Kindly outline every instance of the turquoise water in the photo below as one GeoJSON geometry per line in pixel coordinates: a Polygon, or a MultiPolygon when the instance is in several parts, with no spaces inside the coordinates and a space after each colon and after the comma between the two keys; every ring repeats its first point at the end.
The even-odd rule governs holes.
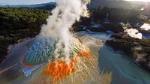
{"type": "MultiPolygon", "coordinates": [[[[105,45],[102,47],[101,48],[99,52],[99,63],[100,71],[105,72],[112,72],[112,84],[150,84],[150,73],[144,70],[134,63],[132,59],[128,58],[129,57],[125,55],[120,53],[121,52],[114,51],[112,48],[105,45]]],[[[104,40],[104,41],[112,38],[109,37],[112,35],[105,33],[96,33],[92,32],[90,33],[83,33],[84,35],[88,35],[93,37],[97,39],[104,40]]]]}
{"type": "Polygon", "coordinates": [[[107,46],[103,46],[100,50],[100,57],[99,59],[100,69],[104,71],[108,71],[112,72],[112,84],[150,84],[150,73],[149,73],[145,71],[135,64],[134,63],[131,59],[124,55],[120,54],[117,52],[116,52],[111,48],[107,46]]]}

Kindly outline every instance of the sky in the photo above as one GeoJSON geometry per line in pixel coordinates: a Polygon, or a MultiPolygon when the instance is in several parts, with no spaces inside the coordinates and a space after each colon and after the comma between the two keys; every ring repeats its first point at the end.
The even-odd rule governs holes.
{"type": "MultiPolygon", "coordinates": [[[[53,2],[56,0],[0,0],[0,5],[26,5],[37,4],[50,2],[52,1],[53,2]]],[[[150,0],[123,0],[126,1],[141,1],[148,2],[146,1],[150,2],[150,0]]]]}
{"type": "Polygon", "coordinates": [[[0,0],[0,5],[26,5],[37,4],[50,2],[52,1],[53,2],[56,0],[0,0]]]}
{"type": "Polygon", "coordinates": [[[124,0],[127,1],[141,1],[146,2],[150,2],[150,0],[124,0]]]}

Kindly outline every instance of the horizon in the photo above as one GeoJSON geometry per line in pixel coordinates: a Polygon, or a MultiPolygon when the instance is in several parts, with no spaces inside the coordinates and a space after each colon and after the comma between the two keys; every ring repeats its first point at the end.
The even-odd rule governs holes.
{"type": "MultiPolygon", "coordinates": [[[[52,2],[55,2],[55,0],[0,0],[0,5],[29,5],[40,4],[52,2]]],[[[140,2],[150,2],[150,0],[114,0],[115,1],[121,1],[134,2],[134,1],[137,2],[137,1],[140,2]]],[[[113,1],[113,0],[112,0],[112,1],[113,1]]]]}
{"type": "Polygon", "coordinates": [[[0,0],[0,5],[29,5],[40,4],[44,3],[55,2],[55,0],[0,0]]]}
{"type": "Polygon", "coordinates": [[[124,1],[134,2],[132,1],[144,2],[150,2],[150,0],[126,0],[124,1]]]}

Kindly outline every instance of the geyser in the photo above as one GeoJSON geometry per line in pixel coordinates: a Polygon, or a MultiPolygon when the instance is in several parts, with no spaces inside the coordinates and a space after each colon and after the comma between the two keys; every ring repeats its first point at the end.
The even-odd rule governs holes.
{"type": "Polygon", "coordinates": [[[52,12],[52,16],[49,16],[48,20],[47,18],[47,24],[43,26],[40,33],[34,40],[33,44],[30,48],[25,57],[25,58],[24,62],[27,64],[39,64],[45,62],[47,62],[49,58],[54,58],[56,59],[61,57],[62,58],[68,61],[69,61],[69,59],[73,49],[74,43],[73,44],[75,38],[74,38],[72,34],[69,30],[72,26],[75,21],[80,19],[80,17],[82,14],[86,15],[84,14],[86,13],[82,13],[87,11],[86,8],[86,4],[89,2],[86,0],[82,0],[84,1],[78,0],[56,0],[57,5],[56,7],[52,12]]]}
{"type": "Polygon", "coordinates": [[[74,72],[75,70],[75,64],[78,64],[78,62],[77,58],[81,58],[80,57],[84,58],[88,58],[91,56],[90,51],[87,47],[80,43],[80,41],[76,38],[74,36],[69,30],[72,26],[74,22],[79,20],[81,15],[85,16],[88,15],[87,12],[86,6],[89,1],[87,0],[56,0],[56,4],[57,4],[56,8],[52,11],[52,15],[47,19],[47,24],[43,26],[39,35],[35,37],[32,45],[29,49],[25,55],[23,63],[25,64],[23,65],[31,66],[46,63],[48,63],[47,67],[44,70],[44,74],[51,76],[54,80],[58,80],[65,76],[66,76],[74,72]]]}

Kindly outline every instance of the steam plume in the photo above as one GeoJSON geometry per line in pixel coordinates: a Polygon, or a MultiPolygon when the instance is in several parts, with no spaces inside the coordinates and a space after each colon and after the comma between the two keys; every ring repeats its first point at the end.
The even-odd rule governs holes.
{"type": "Polygon", "coordinates": [[[89,2],[86,0],[56,0],[56,8],[52,11],[52,15],[48,17],[47,22],[47,24],[43,26],[40,33],[35,39],[35,41],[30,49],[27,53],[26,60],[31,63],[34,64],[38,64],[42,62],[45,62],[45,60],[53,58],[56,59],[58,58],[65,59],[68,63],[70,58],[71,57],[74,44],[75,43],[73,43],[76,38],[74,38],[73,34],[69,31],[75,21],[78,21],[82,15],[85,16],[87,12],[86,5],[89,2]],[[43,58],[44,56],[44,59],[40,59],[43,58]],[[50,52],[48,51],[51,50],[50,52]],[[36,59],[36,63],[35,61],[36,59]],[[52,48],[54,49],[51,49],[52,48]],[[34,60],[31,60],[32,59],[34,60]]]}

